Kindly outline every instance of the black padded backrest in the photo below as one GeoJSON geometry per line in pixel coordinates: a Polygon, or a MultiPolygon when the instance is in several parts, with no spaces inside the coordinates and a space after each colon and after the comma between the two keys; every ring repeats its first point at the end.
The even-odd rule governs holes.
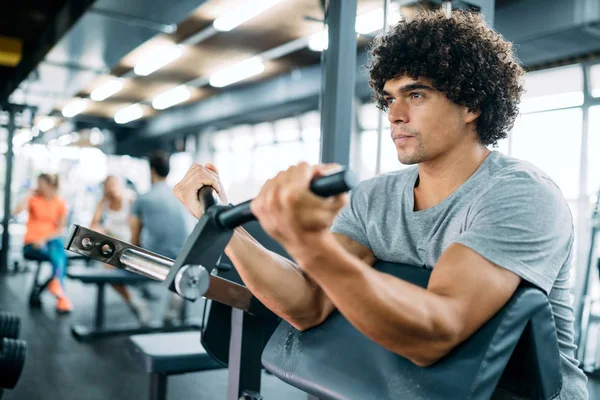
{"type": "MultiPolygon", "coordinates": [[[[495,391],[515,348],[520,352],[513,359],[525,370],[530,371],[529,378],[536,380],[528,383],[515,378],[516,374],[504,373],[505,380],[499,387],[532,399],[550,399],[559,391],[562,385],[555,325],[547,298],[540,290],[529,287],[521,287],[502,310],[466,341],[437,363],[429,367],[418,367],[406,359],[381,347],[356,330],[339,312],[334,312],[323,324],[304,332],[299,332],[285,322],[281,323],[270,339],[263,353],[262,361],[265,368],[287,383],[322,399],[347,400],[351,399],[370,400],[387,400],[408,399],[412,400],[489,399],[495,391]]],[[[429,271],[419,267],[379,262],[375,268],[423,287],[427,286],[429,271]]]]}
{"type": "MultiPolygon", "coordinates": [[[[223,365],[227,367],[229,352],[229,342],[231,331],[231,307],[216,302],[212,302],[206,323],[201,336],[201,342],[203,346],[209,354],[223,365]]],[[[270,250],[291,260],[291,258],[279,243],[268,236],[261,227],[258,222],[254,221],[243,225],[244,229],[250,233],[255,239],[265,247],[270,250]]],[[[263,326],[264,346],[273,332],[279,324],[281,320],[274,313],[271,317],[263,318],[263,326]]],[[[218,272],[219,276],[243,285],[243,283],[235,268],[218,272]]],[[[224,253],[221,259],[221,263],[232,263],[224,253]]]]}

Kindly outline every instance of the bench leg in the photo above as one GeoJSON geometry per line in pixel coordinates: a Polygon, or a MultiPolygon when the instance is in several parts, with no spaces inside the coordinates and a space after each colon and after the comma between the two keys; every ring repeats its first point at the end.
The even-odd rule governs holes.
{"type": "Polygon", "coordinates": [[[97,294],[96,308],[95,317],[95,321],[94,325],[96,330],[102,329],[104,325],[104,307],[105,287],[105,283],[98,283],[97,294]]]}
{"type": "Polygon", "coordinates": [[[257,318],[238,309],[232,308],[231,321],[231,331],[229,351],[229,359],[227,400],[238,400],[246,392],[251,392],[260,393],[261,381],[261,371],[262,369],[261,358],[263,340],[262,322],[257,318]]]}
{"type": "Polygon", "coordinates": [[[42,262],[37,262],[36,269],[34,276],[32,287],[30,292],[29,301],[29,306],[41,306],[41,301],[40,296],[43,289],[38,281],[42,266],[42,262]]]}
{"type": "Polygon", "coordinates": [[[167,396],[167,376],[162,374],[152,373],[150,379],[150,387],[149,400],[166,400],[167,396]]]}

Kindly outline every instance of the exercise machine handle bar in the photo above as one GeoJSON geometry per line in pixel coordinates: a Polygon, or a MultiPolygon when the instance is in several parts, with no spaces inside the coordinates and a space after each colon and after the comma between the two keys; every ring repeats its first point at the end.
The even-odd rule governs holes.
{"type": "MultiPolygon", "coordinates": [[[[311,192],[321,197],[327,197],[344,193],[353,189],[357,183],[356,175],[350,169],[342,169],[330,174],[316,178],[311,182],[310,187],[311,192]]],[[[216,218],[220,226],[226,229],[232,229],[245,223],[257,219],[252,213],[250,207],[252,199],[234,206],[224,209],[217,213],[216,218]]],[[[219,200],[214,189],[210,186],[203,186],[198,192],[198,198],[202,206],[205,211],[211,207],[218,204],[219,200]]]]}

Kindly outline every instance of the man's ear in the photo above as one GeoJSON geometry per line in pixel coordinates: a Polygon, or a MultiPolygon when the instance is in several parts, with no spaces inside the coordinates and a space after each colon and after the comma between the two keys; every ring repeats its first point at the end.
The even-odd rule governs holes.
{"type": "Polygon", "coordinates": [[[481,115],[481,111],[479,110],[473,110],[465,107],[465,113],[464,117],[465,123],[470,123],[474,121],[481,115]]]}

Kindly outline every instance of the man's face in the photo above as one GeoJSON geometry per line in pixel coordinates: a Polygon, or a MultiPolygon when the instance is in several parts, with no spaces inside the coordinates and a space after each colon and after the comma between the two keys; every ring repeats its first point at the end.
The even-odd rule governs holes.
{"type": "Polygon", "coordinates": [[[415,164],[433,159],[440,155],[449,151],[466,140],[476,140],[476,135],[469,135],[470,131],[468,124],[474,121],[478,115],[468,111],[466,107],[457,105],[449,100],[443,93],[436,90],[428,79],[424,78],[415,79],[405,76],[387,81],[384,86],[384,96],[388,105],[388,117],[392,139],[396,147],[399,161],[404,164],[415,164]]]}

